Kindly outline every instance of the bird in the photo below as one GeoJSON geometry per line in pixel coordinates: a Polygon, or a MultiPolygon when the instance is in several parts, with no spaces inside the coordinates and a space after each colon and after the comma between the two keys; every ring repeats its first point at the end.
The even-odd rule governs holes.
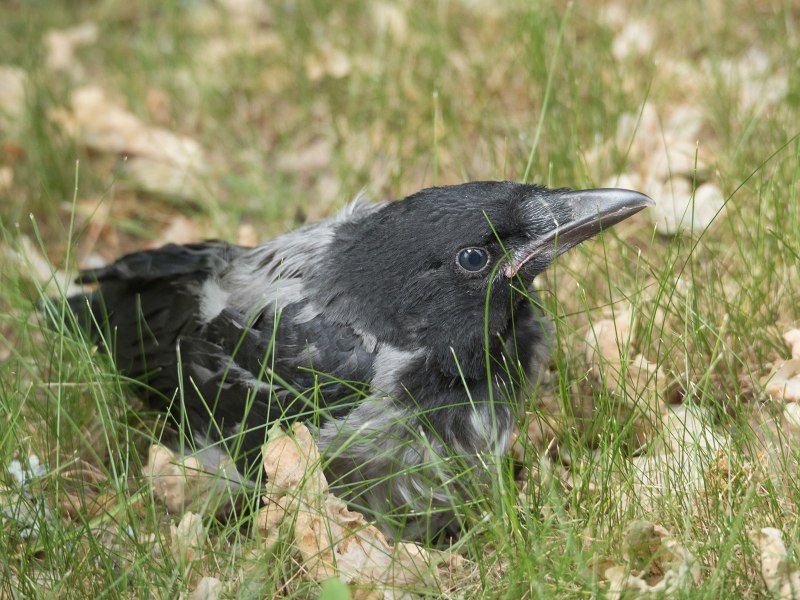
{"type": "Polygon", "coordinates": [[[577,190],[506,181],[480,181],[423,189],[403,199],[372,203],[360,196],[336,214],[250,248],[217,240],[185,245],[171,244],[128,254],[105,266],[80,271],[78,282],[95,287],[67,299],[75,320],[109,351],[119,372],[142,383],[142,396],[181,425],[191,447],[209,464],[228,454],[235,460],[237,481],[247,486],[258,480],[260,452],[269,428],[299,422],[307,424],[320,450],[332,490],[377,522],[391,538],[418,540],[459,531],[464,522],[459,507],[491,483],[491,460],[508,452],[514,426],[524,408],[526,387],[549,365],[553,327],[533,287],[534,280],[561,254],[654,203],[639,191],[608,188],[577,190]]]}

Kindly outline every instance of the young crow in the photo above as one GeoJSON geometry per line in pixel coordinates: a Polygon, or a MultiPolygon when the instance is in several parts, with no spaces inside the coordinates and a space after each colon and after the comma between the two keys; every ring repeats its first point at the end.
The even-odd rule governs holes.
{"type": "Polygon", "coordinates": [[[259,451],[271,424],[302,419],[311,429],[325,458],[325,467],[339,493],[373,517],[392,535],[418,539],[453,526],[460,505],[489,480],[488,460],[505,452],[520,405],[521,387],[548,362],[550,325],[529,285],[559,254],[653,203],[648,197],[634,191],[607,189],[575,191],[506,182],[474,182],[461,185],[425,189],[400,201],[376,204],[356,201],[335,217],[295,230],[251,249],[218,241],[135,252],[103,268],[82,271],[80,282],[100,284],[93,294],[68,299],[74,313],[111,351],[120,372],[145,382],[149,401],[188,427],[190,440],[207,460],[226,451],[234,454],[244,482],[257,473],[259,451]]]}

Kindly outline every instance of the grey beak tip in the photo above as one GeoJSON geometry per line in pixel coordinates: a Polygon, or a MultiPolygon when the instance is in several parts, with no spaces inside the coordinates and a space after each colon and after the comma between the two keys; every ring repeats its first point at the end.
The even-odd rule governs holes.
{"type": "Polygon", "coordinates": [[[654,200],[645,194],[634,190],[612,188],[619,192],[621,192],[632,195],[639,199],[642,203],[648,206],[656,205],[655,204],[654,200]]]}
{"type": "Polygon", "coordinates": [[[618,188],[597,188],[593,189],[579,190],[566,192],[566,196],[578,200],[589,202],[595,201],[599,204],[603,203],[633,206],[652,206],[656,204],[650,197],[640,192],[633,190],[618,188]]]}
{"type": "Polygon", "coordinates": [[[613,191],[630,197],[632,203],[639,203],[643,208],[655,206],[655,201],[647,195],[637,191],[617,188],[607,188],[613,191]]]}
{"type": "Polygon", "coordinates": [[[598,188],[592,189],[571,191],[567,192],[562,196],[562,200],[571,206],[575,220],[596,218],[605,221],[617,222],[626,218],[645,208],[654,206],[655,202],[649,197],[638,191],[616,188],[598,188]]]}

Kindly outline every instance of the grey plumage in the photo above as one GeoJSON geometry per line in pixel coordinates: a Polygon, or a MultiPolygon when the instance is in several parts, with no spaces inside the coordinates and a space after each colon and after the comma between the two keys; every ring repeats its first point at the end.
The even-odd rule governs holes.
{"type": "Polygon", "coordinates": [[[218,242],[164,248],[131,254],[106,267],[81,273],[81,280],[100,284],[91,297],[69,299],[75,312],[89,325],[82,306],[90,306],[101,326],[95,334],[112,344],[119,370],[148,383],[151,403],[190,423],[195,442],[243,449],[235,458],[245,479],[258,465],[258,451],[269,426],[276,421],[304,420],[312,427],[336,489],[395,534],[418,539],[457,525],[458,507],[487,481],[486,460],[506,452],[525,380],[534,378],[548,359],[549,322],[527,286],[561,252],[647,206],[651,201],[639,193],[620,190],[568,191],[504,182],[480,182],[424,190],[401,201],[379,204],[356,202],[333,218],[301,228],[250,249],[218,242]]]}

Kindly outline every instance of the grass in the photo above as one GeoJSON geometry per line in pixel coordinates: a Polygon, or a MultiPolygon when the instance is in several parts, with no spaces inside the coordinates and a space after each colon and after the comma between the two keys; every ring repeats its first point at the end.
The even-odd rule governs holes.
{"type": "MultiPolygon", "coordinates": [[[[540,283],[540,293],[556,324],[553,367],[529,402],[533,418],[556,425],[526,447],[527,480],[520,495],[507,487],[490,498],[490,509],[459,548],[466,562],[443,573],[440,586],[413,590],[426,597],[581,597],[607,594],[600,561],[622,559],[626,528],[643,519],[662,525],[698,559],[700,582],[676,597],[768,597],[750,530],[770,525],[782,530],[792,565],[798,548],[798,432],[780,420],[781,405],[764,397],[760,381],[787,352],[780,335],[800,321],[800,199],[798,13],[791,3],[648,3],[632,9],[615,25],[606,3],[515,2],[368,3],[364,1],[275,3],[266,14],[239,18],[216,2],[184,1],[42,3],[22,0],[0,5],[0,57],[27,72],[25,103],[20,112],[0,116],[0,168],[9,168],[14,180],[0,188],[0,222],[4,235],[0,261],[0,507],[0,597],[176,597],[193,589],[202,575],[219,576],[229,596],[303,598],[318,595],[319,585],[303,580],[296,556],[286,543],[264,554],[238,516],[221,522],[205,517],[210,532],[205,550],[195,560],[173,555],[169,526],[178,521],[151,497],[141,469],[150,442],[159,435],[157,416],[145,412],[107,359],[33,310],[36,300],[66,283],[60,274],[49,285],[12,254],[26,236],[61,271],[153,243],[182,215],[189,215],[189,236],[236,239],[247,225],[262,239],[336,210],[363,187],[375,198],[398,198],[429,185],[477,179],[523,179],[554,186],[588,187],[641,169],[629,138],[617,139],[618,120],[652,102],[664,122],[672,109],[691,106],[702,113],[697,159],[726,199],[725,209],[703,233],[662,237],[643,216],[564,256],[540,283]],[[91,151],[65,134],[48,115],[67,104],[71,91],[85,84],[99,84],[116,95],[141,119],[197,140],[207,153],[203,192],[190,199],[144,191],[125,176],[119,157],[91,151]],[[662,434],[642,424],[642,416],[656,418],[645,399],[624,402],[594,381],[584,354],[584,336],[591,323],[632,307],[636,322],[624,345],[644,355],[677,385],[684,405],[702,409],[703,428],[726,440],[720,448],[704,449],[687,423],[681,452],[664,462],[646,463],[662,434]],[[46,67],[45,31],[85,22],[98,24],[98,40],[76,51],[73,69],[55,75],[46,67]],[[651,24],[655,40],[643,53],[614,58],[622,27],[639,19],[651,24]],[[33,453],[47,469],[20,492],[8,466],[33,453]],[[757,47],[769,66],[758,76],[727,67],[757,47]],[[786,82],[786,94],[776,103],[765,98],[773,74],[786,82]],[[654,496],[641,492],[648,467],[661,479],[654,496]],[[29,536],[21,523],[36,524],[38,535],[29,536]],[[686,483],[696,473],[704,489],[686,483]],[[742,101],[743,86],[758,100],[742,101]],[[86,484],[89,467],[101,474],[86,484]]],[[[329,584],[326,598],[345,594],[329,584]]],[[[665,140],[671,131],[643,132],[665,140]]]]}

